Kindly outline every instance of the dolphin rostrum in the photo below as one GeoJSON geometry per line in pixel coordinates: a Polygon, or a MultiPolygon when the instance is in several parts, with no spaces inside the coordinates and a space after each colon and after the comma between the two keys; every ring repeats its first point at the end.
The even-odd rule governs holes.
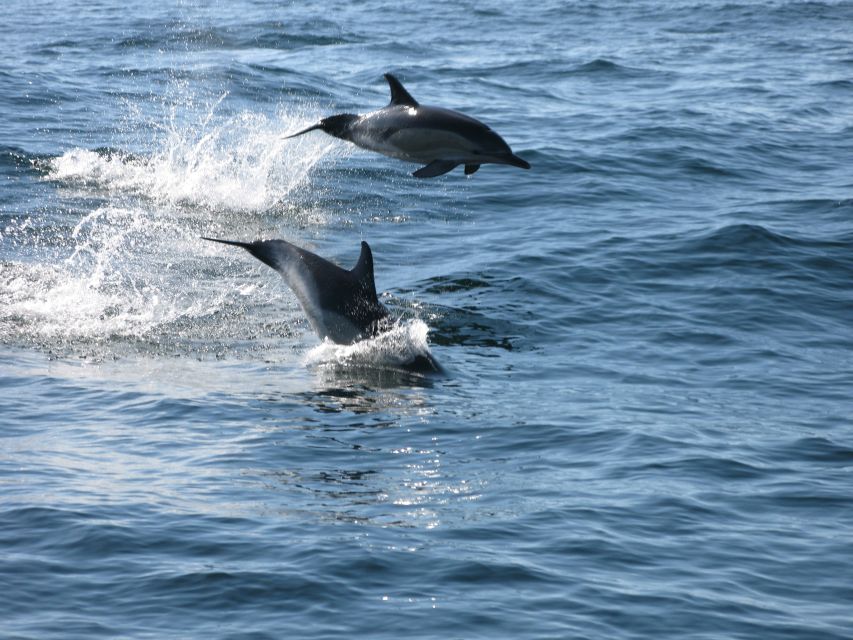
{"type": "Polygon", "coordinates": [[[383,75],[390,86],[391,100],[387,107],[365,114],[340,114],[324,118],[317,123],[287,137],[291,138],[318,129],[326,133],[353,143],[360,147],[402,160],[426,165],[412,173],[416,177],[425,178],[443,175],[461,164],[466,175],[474,174],[485,163],[506,164],[526,169],[530,169],[530,164],[514,154],[506,142],[488,126],[473,118],[452,110],[419,104],[391,73],[383,75]]]}
{"type": "Polygon", "coordinates": [[[312,327],[321,339],[328,338],[337,344],[350,344],[376,335],[390,324],[388,311],[378,300],[375,287],[372,252],[367,242],[361,242],[361,252],[358,262],[352,270],[346,270],[319,256],[283,240],[274,240],[243,242],[210,238],[203,239],[241,247],[258,259],[279,272],[288,285],[292,289],[306,314],[312,327]]]}

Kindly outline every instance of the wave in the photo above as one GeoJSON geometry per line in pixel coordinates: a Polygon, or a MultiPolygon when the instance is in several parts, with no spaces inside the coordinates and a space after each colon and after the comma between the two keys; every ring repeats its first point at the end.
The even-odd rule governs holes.
{"type": "Polygon", "coordinates": [[[600,254],[598,266],[613,278],[658,283],[694,281],[708,287],[718,286],[724,281],[735,287],[751,284],[781,294],[784,290],[790,295],[808,290],[809,285],[820,284],[821,288],[846,286],[853,274],[853,234],[830,239],[812,238],[786,233],[757,224],[737,223],[710,230],[693,231],[685,234],[652,236],[639,241],[614,236],[599,243],[594,251],[600,254]]]}
{"type": "Polygon", "coordinates": [[[34,155],[19,147],[12,146],[0,145],[0,170],[7,168],[19,172],[29,172],[36,173],[43,172],[42,168],[47,158],[43,156],[34,155]]]}
{"type": "Polygon", "coordinates": [[[598,58],[588,62],[578,65],[575,69],[576,72],[583,73],[620,73],[624,71],[628,71],[628,68],[606,59],[598,58]]]}
{"type": "Polygon", "coordinates": [[[111,42],[112,46],[121,49],[167,49],[181,47],[192,49],[250,49],[265,48],[279,50],[289,50],[307,47],[320,47],[356,43],[364,40],[354,34],[344,32],[336,23],[312,20],[301,24],[268,21],[231,27],[190,28],[181,23],[164,22],[158,25],[149,25],[146,30],[111,42]]]}
{"type": "Polygon", "coordinates": [[[685,252],[702,252],[749,253],[756,257],[755,252],[765,250],[768,254],[786,248],[806,250],[815,249],[822,250],[834,247],[842,249],[849,248],[853,237],[849,235],[831,239],[803,237],[772,230],[764,226],[756,224],[739,223],[721,227],[698,237],[687,240],[683,248],[685,252]]]}
{"type": "Polygon", "coordinates": [[[719,228],[705,234],[699,238],[690,242],[690,246],[693,250],[710,252],[719,251],[738,251],[746,249],[752,250],[764,248],[771,248],[785,246],[795,243],[793,239],[780,233],[774,232],[760,225],[740,223],[719,228]]]}

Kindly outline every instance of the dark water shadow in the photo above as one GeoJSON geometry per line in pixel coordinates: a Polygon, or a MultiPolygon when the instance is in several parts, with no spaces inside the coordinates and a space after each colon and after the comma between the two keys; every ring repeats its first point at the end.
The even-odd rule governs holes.
{"type": "Polygon", "coordinates": [[[302,400],[317,411],[324,414],[349,412],[359,414],[371,414],[389,411],[395,413],[415,408],[421,409],[428,405],[428,396],[424,392],[431,390],[446,377],[444,373],[425,373],[390,367],[349,367],[324,365],[315,369],[318,385],[314,390],[298,394],[302,400]]]}

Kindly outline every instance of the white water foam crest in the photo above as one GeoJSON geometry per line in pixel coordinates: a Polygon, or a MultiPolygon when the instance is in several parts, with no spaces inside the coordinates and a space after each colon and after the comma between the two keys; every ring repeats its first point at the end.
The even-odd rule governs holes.
{"type": "Polygon", "coordinates": [[[178,124],[179,117],[173,112],[166,126],[154,124],[155,150],[151,155],[137,156],[122,152],[100,153],[80,148],[69,150],[49,163],[48,179],[77,184],[92,185],[109,190],[147,197],[161,203],[194,205],[209,208],[248,211],[264,210],[284,200],[297,189],[310,184],[310,172],[321,159],[349,154],[348,147],[320,134],[284,140],[284,135],[295,129],[294,123],[309,121],[305,114],[280,110],[274,117],[247,111],[226,118],[216,118],[219,99],[198,123],[178,124]]]}
{"type": "Polygon", "coordinates": [[[404,367],[412,362],[419,356],[430,356],[427,337],[429,330],[428,325],[419,319],[400,320],[388,331],[382,333],[373,338],[350,345],[336,344],[326,339],[319,345],[310,350],[305,357],[305,366],[393,368],[404,367]]]}

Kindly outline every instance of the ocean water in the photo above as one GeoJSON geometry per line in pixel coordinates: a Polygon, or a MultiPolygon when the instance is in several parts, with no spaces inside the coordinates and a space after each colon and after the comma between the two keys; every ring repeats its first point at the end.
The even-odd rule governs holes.
{"type": "Polygon", "coordinates": [[[0,452],[0,638],[338,638],[841,639],[853,633],[853,2],[696,1],[388,2],[13,2],[0,21],[0,452]],[[283,136],[332,113],[369,111],[387,103],[389,70],[422,102],[456,108],[491,125],[533,169],[486,165],[475,175],[416,180],[411,165],[355,148],[318,132],[287,141],[283,136]],[[242,251],[202,241],[201,235],[246,240],[281,237],[350,268],[364,239],[371,242],[380,297],[399,320],[391,334],[353,348],[321,344],[280,276],[242,251]],[[400,369],[398,362],[426,349],[447,371],[428,377],[400,369]]]}

